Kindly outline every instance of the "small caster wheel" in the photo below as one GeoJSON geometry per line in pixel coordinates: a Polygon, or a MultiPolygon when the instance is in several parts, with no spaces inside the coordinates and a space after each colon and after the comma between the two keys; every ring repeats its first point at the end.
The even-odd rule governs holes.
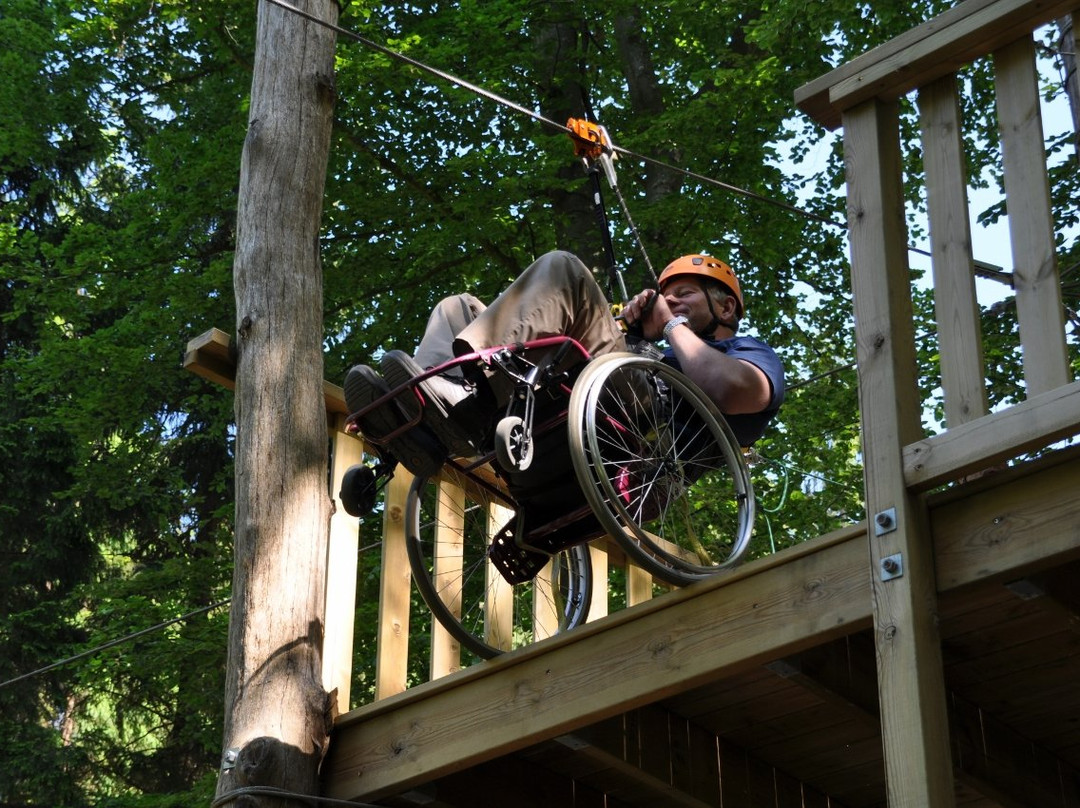
{"type": "Polygon", "coordinates": [[[362,517],[372,512],[375,506],[378,489],[376,482],[376,472],[371,468],[365,465],[354,465],[347,470],[343,476],[339,496],[346,513],[354,517],[362,517]]]}
{"type": "Polygon", "coordinates": [[[531,464],[534,452],[534,445],[531,439],[526,436],[525,422],[521,417],[508,415],[501,419],[496,427],[494,447],[499,464],[508,471],[525,471],[531,464]]]}

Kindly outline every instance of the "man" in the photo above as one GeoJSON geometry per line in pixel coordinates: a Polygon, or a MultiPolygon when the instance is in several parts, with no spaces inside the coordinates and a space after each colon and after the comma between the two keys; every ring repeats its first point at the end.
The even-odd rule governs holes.
{"type": "MultiPolygon", "coordinates": [[[[659,276],[659,290],[644,290],[627,303],[621,315],[629,326],[639,326],[646,340],[668,342],[663,360],[681,370],[717,404],[743,446],[756,441],[779,408],[784,396],[784,370],[773,349],[751,337],[735,335],[744,310],[740,284],[728,264],[706,255],[688,255],[671,262],[659,276]]],[[[380,363],[385,379],[365,364],[350,369],[345,381],[346,404],[353,413],[428,369],[470,352],[543,337],[563,335],[575,338],[594,356],[628,349],[625,335],[612,315],[610,305],[585,265],[570,253],[555,251],[538,258],[488,307],[469,294],[444,299],[433,311],[415,358],[398,349],[386,352],[380,363]]],[[[481,380],[469,378],[456,369],[421,382],[416,388],[424,400],[421,424],[388,441],[387,449],[415,475],[434,475],[448,455],[470,456],[480,449],[495,409],[481,380]]],[[[399,396],[391,405],[374,409],[358,424],[364,433],[377,438],[387,435],[420,412],[422,406],[416,396],[399,396]]]]}

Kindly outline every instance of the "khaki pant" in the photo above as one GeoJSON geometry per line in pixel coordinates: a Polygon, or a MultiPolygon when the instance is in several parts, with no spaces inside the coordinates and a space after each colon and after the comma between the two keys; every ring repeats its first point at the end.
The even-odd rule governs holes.
{"type": "Polygon", "coordinates": [[[564,335],[576,339],[593,356],[626,349],[625,338],[612,315],[609,303],[589,271],[577,257],[567,252],[555,251],[543,255],[532,264],[488,307],[469,293],[444,299],[431,314],[415,358],[422,367],[431,367],[473,351],[545,337],[564,335]]]}

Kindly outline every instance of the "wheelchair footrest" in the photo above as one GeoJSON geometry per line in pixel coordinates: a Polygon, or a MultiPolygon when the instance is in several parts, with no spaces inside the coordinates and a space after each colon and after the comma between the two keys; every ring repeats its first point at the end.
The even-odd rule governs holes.
{"type": "Polygon", "coordinates": [[[487,556],[503,578],[510,584],[519,584],[533,579],[551,558],[548,554],[519,547],[515,541],[516,519],[501,529],[493,538],[487,556]]]}
{"type": "Polygon", "coordinates": [[[505,580],[512,584],[523,583],[534,578],[553,556],[570,547],[590,540],[603,533],[587,505],[583,506],[547,523],[539,529],[529,530],[525,519],[520,515],[500,530],[493,538],[487,556],[505,580]]]}

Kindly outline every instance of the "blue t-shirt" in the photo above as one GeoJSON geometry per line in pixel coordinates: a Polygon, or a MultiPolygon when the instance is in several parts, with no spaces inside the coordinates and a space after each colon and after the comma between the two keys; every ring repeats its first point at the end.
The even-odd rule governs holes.
{"type": "MultiPolygon", "coordinates": [[[[736,359],[746,361],[756,366],[766,375],[771,387],[771,397],[767,408],[758,413],[738,414],[725,414],[725,418],[732,429],[741,446],[749,446],[761,437],[768,423],[777,413],[784,399],[785,381],[783,366],[774,350],[759,340],[749,336],[736,336],[723,340],[704,340],[707,344],[736,359]]],[[[664,362],[681,371],[680,363],[670,347],[664,350],[664,362]]]]}

